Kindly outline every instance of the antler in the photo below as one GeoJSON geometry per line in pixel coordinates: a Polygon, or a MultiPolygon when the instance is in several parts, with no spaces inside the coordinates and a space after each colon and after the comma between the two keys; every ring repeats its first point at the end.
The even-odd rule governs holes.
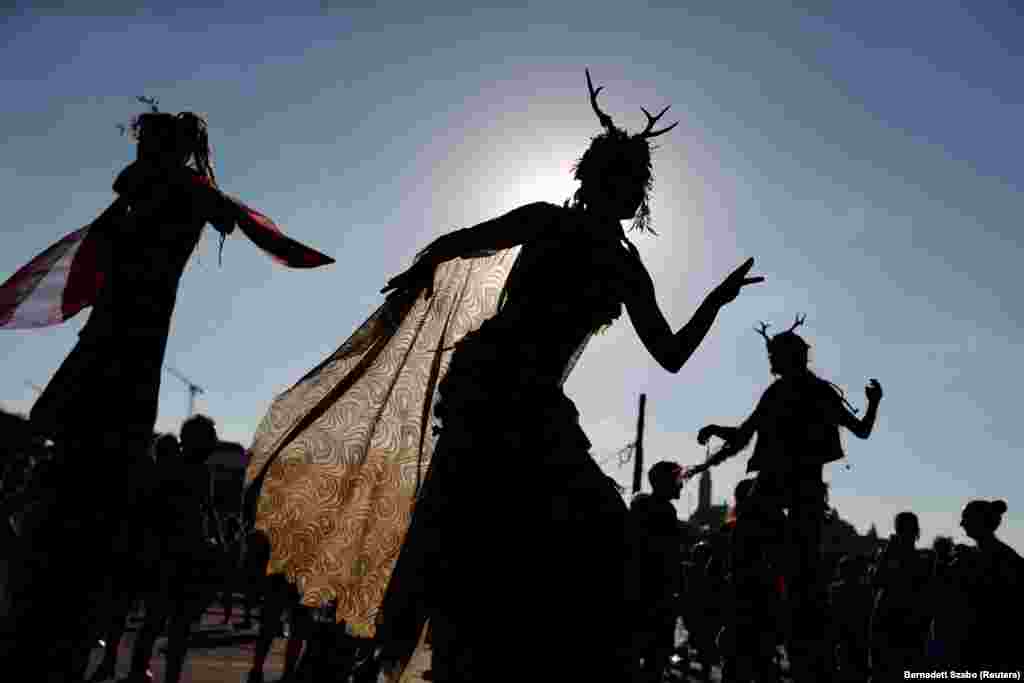
{"type": "Polygon", "coordinates": [[[585,69],[586,76],[590,99],[593,108],[602,126],[611,131],[616,129],[610,116],[601,111],[597,103],[597,96],[604,86],[594,89],[589,73],[589,69],[585,69]]]}
{"type": "Polygon", "coordinates": [[[760,328],[753,328],[767,341],[765,342],[770,342],[771,340],[767,333],[767,329],[771,325],[762,321],[758,324],[760,324],[760,328]]]}
{"type": "Polygon", "coordinates": [[[653,126],[667,111],[670,107],[670,105],[664,108],[657,116],[652,116],[645,108],[641,107],[648,120],[645,130],[637,136],[644,139],[649,139],[668,132],[678,125],[679,120],[664,129],[657,131],[653,131],[653,126]]]}
{"type": "Polygon", "coordinates": [[[138,96],[137,99],[139,101],[150,106],[152,113],[159,113],[158,105],[159,101],[158,98],[151,98],[143,96],[138,96]]]}
{"type": "Polygon", "coordinates": [[[789,329],[790,332],[794,331],[798,327],[804,324],[806,318],[806,314],[803,315],[797,314],[795,318],[795,322],[789,329]]]}

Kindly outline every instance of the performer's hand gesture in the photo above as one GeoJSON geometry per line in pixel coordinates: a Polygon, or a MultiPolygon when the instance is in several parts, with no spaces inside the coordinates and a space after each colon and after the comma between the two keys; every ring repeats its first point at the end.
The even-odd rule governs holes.
{"type": "Polygon", "coordinates": [[[706,445],[710,438],[716,436],[720,436],[718,425],[711,424],[703,427],[698,431],[697,440],[698,444],[702,446],[706,445]]]}
{"type": "Polygon", "coordinates": [[[385,287],[380,290],[382,294],[392,295],[407,291],[418,291],[423,290],[425,298],[429,299],[433,295],[434,272],[436,264],[428,257],[423,257],[411,266],[410,268],[389,280],[385,287]]]}
{"type": "Polygon", "coordinates": [[[746,277],[754,263],[754,258],[749,258],[728,276],[708,296],[709,300],[716,304],[719,308],[735,300],[744,286],[763,282],[765,278],[760,276],[746,277]]]}
{"type": "Polygon", "coordinates": [[[883,395],[882,387],[880,385],[877,379],[872,378],[867,386],[865,386],[865,394],[869,403],[878,403],[883,395]]]}

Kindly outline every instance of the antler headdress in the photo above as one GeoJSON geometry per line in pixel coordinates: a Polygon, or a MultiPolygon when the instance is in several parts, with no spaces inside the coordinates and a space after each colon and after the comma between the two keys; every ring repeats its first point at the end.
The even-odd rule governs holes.
{"type": "MultiPolygon", "coordinates": [[[[643,106],[641,109],[647,118],[647,124],[644,130],[631,136],[624,130],[616,126],[611,117],[600,108],[596,99],[603,86],[595,88],[589,73],[589,69],[585,69],[586,78],[590,102],[593,109],[605,131],[594,138],[589,148],[574,167],[575,178],[584,183],[584,176],[591,177],[595,174],[599,175],[608,165],[622,158],[622,152],[625,147],[628,154],[627,158],[633,159],[645,169],[647,178],[645,183],[644,196],[631,229],[655,233],[650,227],[650,213],[648,197],[652,185],[649,140],[671,130],[678,125],[679,121],[659,130],[655,130],[654,126],[668,110],[669,105],[656,115],[651,115],[643,106]]],[[[577,192],[576,199],[580,198],[581,193],[577,192]]]]}
{"type": "Polygon", "coordinates": [[[771,324],[763,322],[759,322],[759,327],[754,328],[765,340],[767,346],[771,346],[780,341],[799,341],[806,349],[810,346],[794,331],[799,327],[803,325],[806,319],[806,315],[797,314],[793,325],[787,330],[771,337],[767,333],[767,329],[771,324]]]}
{"type": "MultiPolygon", "coordinates": [[[[597,97],[604,86],[600,86],[595,89],[589,74],[589,69],[585,69],[587,83],[591,104],[602,126],[611,133],[626,136],[625,132],[614,125],[611,117],[601,110],[597,102],[597,97]]],[[[634,139],[646,140],[668,132],[678,125],[678,121],[658,131],[653,130],[654,126],[669,109],[671,105],[667,105],[657,116],[652,116],[645,108],[640,107],[648,120],[646,127],[643,131],[630,137],[634,139]]]]}

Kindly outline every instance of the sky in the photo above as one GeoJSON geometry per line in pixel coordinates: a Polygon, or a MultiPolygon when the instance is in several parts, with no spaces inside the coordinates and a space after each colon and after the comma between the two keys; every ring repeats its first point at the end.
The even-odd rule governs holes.
{"type": "MultiPolygon", "coordinates": [[[[602,86],[601,104],[619,125],[635,131],[645,123],[640,108],[668,110],[680,126],[657,140],[651,208],[657,236],[631,235],[654,279],[660,304],[674,330],[684,324],[711,287],[749,255],[765,279],[723,310],[702,346],[677,375],[661,370],[639,341],[626,315],[592,342],[566,385],[605,472],[629,486],[633,468],[612,455],[635,437],[638,395],[647,394],[645,460],[697,463],[706,455],[695,434],[704,423],[739,424],[772,380],[757,321],[784,328],[803,312],[813,368],[863,409],[865,383],[877,377],[885,390],[875,431],[867,441],[845,434],[847,461],[827,467],[833,505],[863,533],[873,523],[886,536],[896,513],[909,509],[920,516],[924,544],[940,533],[968,542],[958,527],[960,508],[971,498],[1005,499],[1010,507],[998,535],[1024,552],[1024,499],[1017,496],[1024,469],[1014,445],[1023,365],[1018,362],[1024,307],[1020,302],[1022,152],[1024,21],[1008,3],[902,2],[789,2],[513,3],[489,10],[478,3],[228,2],[223,9],[166,9],[101,0],[87,17],[44,5],[4,4],[0,26],[0,70],[5,103],[0,114],[0,182],[7,218],[0,230],[0,280],[63,235],[91,221],[112,199],[111,182],[135,151],[115,127],[143,109],[135,96],[158,97],[164,110],[207,113],[220,186],[276,220],[287,233],[336,258],[335,265],[307,272],[279,267],[237,234],[228,240],[219,266],[215,238],[207,233],[182,279],[165,362],[203,388],[196,408],[216,418],[222,437],[248,445],[271,400],[342,343],[382,300],[377,291],[432,238],[537,200],[561,203],[576,189],[569,169],[600,128],[587,99],[583,68],[602,86]]],[[[0,407],[24,413],[73,346],[86,312],[59,327],[0,332],[0,407]]],[[[157,429],[176,432],[189,407],[185,383],[165,372],[157,429]]],[[[714,470],[713,499],[722,503],[741,478],[749,451],[714,470]]],[[[677,504],[682,517],[694,509],[695,481],[677,504]]]]}

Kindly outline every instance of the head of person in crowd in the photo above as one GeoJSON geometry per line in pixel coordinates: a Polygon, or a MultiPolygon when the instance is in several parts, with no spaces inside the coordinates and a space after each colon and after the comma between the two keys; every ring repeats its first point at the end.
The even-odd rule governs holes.
{"type": "Polygon", "coordinates": [[[661,461],[652,466],[648,473],[648,479],[655,497],[670,500],[676,500],[680,498],[683,485],[683,468],[676,463],[668,461],[661,461]]]}
{"type": "Polygon", "coordinates": [[[914,548],[920,536],[920,529],[918,517],[913,512],[905,511],[896,515],[894,522],[894,537],[893,541],[902,547],[914,548]]]}
{"type": "Polygon", "coordinates": [[[1002,500],[989,501],[985,500],[972,500],[965,507],[962,513],[960,525],[968,537],[980,544],[993,539],[997,530],[1008,507],[1006,502],[1002,500]]]}
{"type": "Polygon", "coordinates": [[[208,416],[197,414],[185,420],[181,428],[180,437],[182,454],[185,462],[191,464],[202,464],[213,454],[219,442],[217,431],[214,421],[208,416]]]}

